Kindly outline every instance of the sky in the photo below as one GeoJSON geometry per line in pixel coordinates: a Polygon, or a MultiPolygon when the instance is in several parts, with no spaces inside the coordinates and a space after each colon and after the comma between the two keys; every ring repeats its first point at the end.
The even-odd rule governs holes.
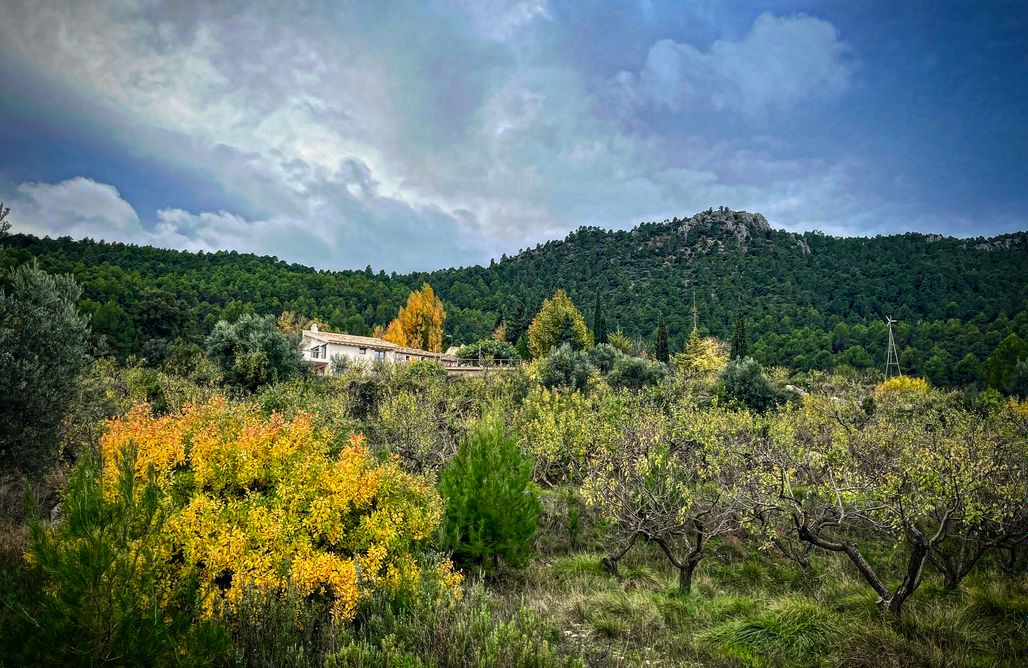
{"type": "Polygon", "coordinates": [[[1028,228],[1028,2],[817,1],[791,2],[684,0],[669,2],[512,0],[319,2],[101,1],[1,0],[0,19],[0,197],[12,210],[13,231],[54,236],[88,237],[181,249],[250,251],[328,269],[372,267],[399,272],[484,263],[589,225],[618,230],[720,206],[763,213],[775,228],[850,236],[918,231],[960,236],[988,236],[1028,228]]]}

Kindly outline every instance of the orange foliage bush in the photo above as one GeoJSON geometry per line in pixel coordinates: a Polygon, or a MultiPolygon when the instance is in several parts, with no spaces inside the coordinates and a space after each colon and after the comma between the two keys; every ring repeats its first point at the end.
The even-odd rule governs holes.
{"type": "MultiPolygon", "coordinates": [[[[403,470],[395,459],[379,462],[369,451],[362,436],[356,434],[338,454],[331,453],[329,435],[317,429],[308,415],[288,420],[277,414],[265,419],[253,406],[234,404],[221,399],[202,405],[186,407],[181,414],[154,418],[146,404],[139,404],[124,417],[112,422],[102,442],[105,486],[113,494],[120,458],[130,454],[138,477],[153,479],[164,494],[163,504],[168,516],[162,548],[167,559],[169,584],[176,578],[197,577],[207,615],[224,605],[234,608],[248,588],[281,591],[288,582],[301,594],[329,601],[338,619],[351,619],[361,598],[377,588],[416,587],[421,575],[418,556],[441,522],[442,505],[432,484],[403,470]]],[[[444,561],[438,574],[451,589],[459,590],[460,576],[444,561]]]]}

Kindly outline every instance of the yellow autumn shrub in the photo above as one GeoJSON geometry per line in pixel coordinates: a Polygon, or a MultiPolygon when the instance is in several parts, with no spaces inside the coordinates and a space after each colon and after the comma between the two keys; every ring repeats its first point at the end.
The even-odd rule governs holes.
{"type": "Polygon", "coordinates": [[[877,386],[875,391],[877,395],[896,394],[906,394],[923,395],[928,393],[932,389],[927,381],[923,379],[904,375],[897,375],[886,380],[877,386]]]}
{"type": "MultiPolygon", "coordinates": [[[[196,577],[208,616],[223,606],[233,609],[248,588],[282,592],[287,583],[301,594],[329,602],[337,619],[351,619],[360,600],[377,588],[416,587],[420,578],[419,553],[440,524],[443,509],[439,495],[427,480],[404,471],[395,459],[378,461],[359,434],[333,456],[330,435],[317,428],[306,414],[287,420],[277,413],[266,419],[255,407],[218,399],[202,405],[189,405],[179,414],[155,418],[145,404],[137,405],[125,417],[112,421],[102,442],[105,487],[114,494],[120,458],[132,452],[138,478],[154,480],[162,492],[167,519],[162,547],[167,561],[167,591],[178,578],[196,577]]],[[[437,573],[450,588],[459,590],[460,576],[445,562],[437,573]]]]}

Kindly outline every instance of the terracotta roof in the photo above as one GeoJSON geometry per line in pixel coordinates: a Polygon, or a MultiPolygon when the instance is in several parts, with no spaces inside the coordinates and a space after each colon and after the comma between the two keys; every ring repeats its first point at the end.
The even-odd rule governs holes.
{"type": "Polygon", "coordinates": [[[304,336],[323,341],[329,343],[333,343],[384,350],[392,350],[400,348],[397,344],[377,338],[336,333],[322,331],[302,330],[304,336]]]}

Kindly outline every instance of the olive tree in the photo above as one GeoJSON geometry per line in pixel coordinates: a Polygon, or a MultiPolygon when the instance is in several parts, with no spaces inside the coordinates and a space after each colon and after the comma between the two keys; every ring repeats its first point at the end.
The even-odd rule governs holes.
{"type": "Polygon", "coordinates": [[[61,450],[64,418],[78,390],[80,377],[89,365],[88,341],[90,332],[87,320],[76,308],[82,290],[71,277],[50,275],[29,262],[13,270],[9,275],[10,289],[0,291],[0,464],[6,469],[38,474],[54,462],[61,450]]]}
{"type": "Polygon", "coordinates": [[[283,334],[277,329],[274,317],[244,314],[236,322],[219,321],[206,342],[207,353],[223,373],[227,381],[239,387],[252,391],[262,385],[296,375],[301,369],[301,355],[298,343],[283,334]]]}

